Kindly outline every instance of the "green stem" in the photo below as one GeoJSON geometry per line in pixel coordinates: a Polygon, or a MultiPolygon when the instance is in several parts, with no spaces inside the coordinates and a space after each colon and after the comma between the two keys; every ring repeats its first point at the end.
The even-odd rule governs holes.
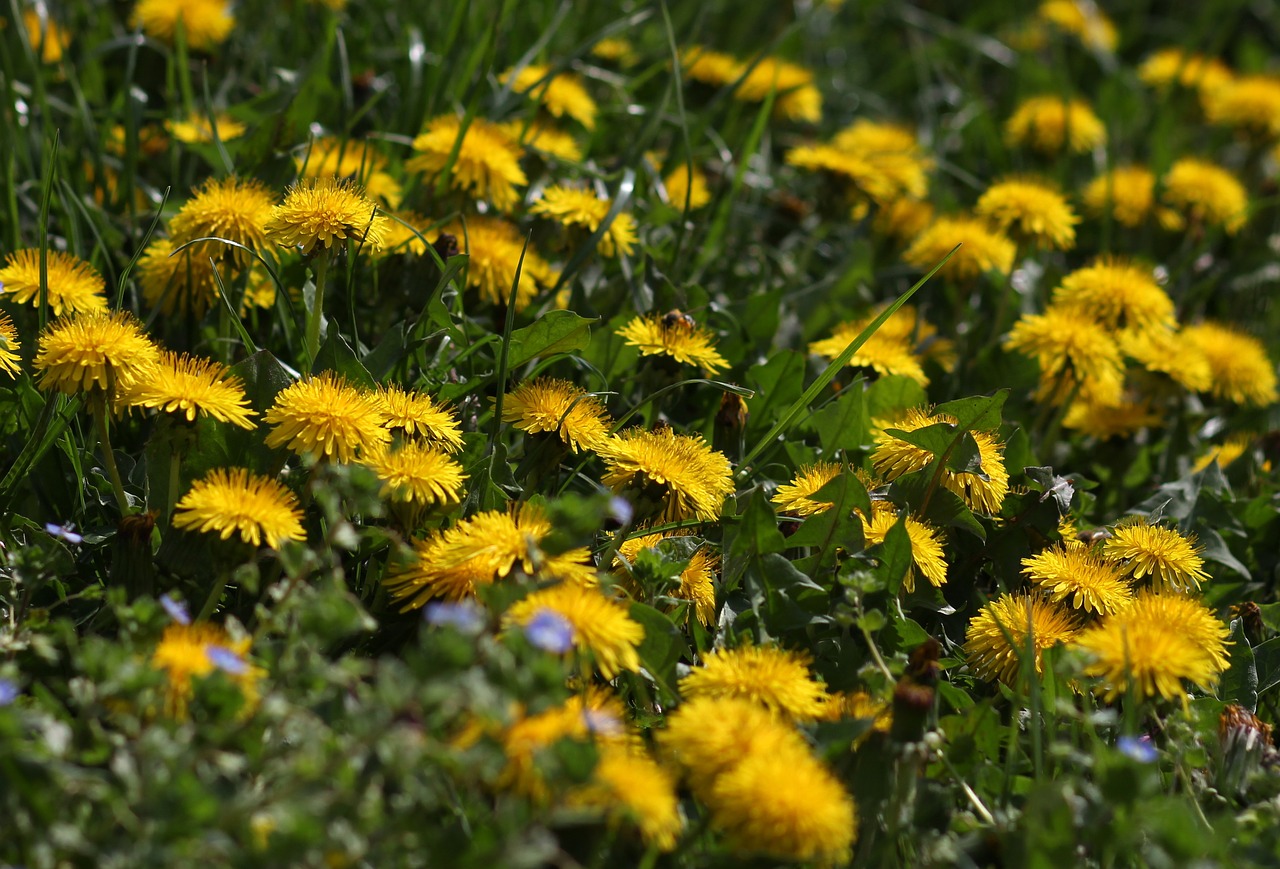
{"type": "Polygon", "coordinates": [[[130,508],[116,462],[110,440],[106,393],[99,389],[93,393],[92,406],[96,429],[103,456],[103,461],[109,477],[121,516],[129,516],[130,508]]]}
{"type": "Polygon", "coordinates": [[[313,263],[314,282],[315,286],[314,303],[308,315],[305,343],[308,367],[312,366],[318,354],[320,342],[320,327],[323,315],[323,305],[325,288],[328,269],[330,262],[330,251],[326,249],[317,256],[313,263]]]}
{"type": "Polygon", "coordinates": [[[213,613],[230,578],[230,570],[224,569],[219,572],[218,579],[205,602],[195,621],[204,621],[213,613]]]}
{"type": "Polygon", "coordinates": [[[182,455],[180,450],[175,447],[171,447],[167,496],[166,499],[164,517],[166,521],[170,522],[179,496],[180,472],[182,455]]]}

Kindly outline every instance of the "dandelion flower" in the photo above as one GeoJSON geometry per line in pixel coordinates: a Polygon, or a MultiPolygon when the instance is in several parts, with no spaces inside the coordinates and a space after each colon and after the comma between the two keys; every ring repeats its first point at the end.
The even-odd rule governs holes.
{"type": "Polygon", "coordinates": [[[114,390],[126,390],[152,375],[159,360],[159,350],[132,315],[125,313],[89,312],[54,321],[47,326],[39,341],[34,367],[40,374],[39,388],[43,390],[58,389],[68,395],[100,389],[112,394],[114,390]]]}
{"type": "Polygon", "coordinates": [[[1248,217],[1248,198],[1244,186],[1231,172],[1208,161],[1191,158],[1182,158],[1175,162],[1164,177],[1163,201],[1190,220],[1222,227],[1227,234],[1236,234],[1245,224],[1248,217]]]}
{"type": "Polygon", "coordinates": [[[1040,369],[1040,384],[1037,399],[1060,404],[1074,392],[1095,402],[1118,403],[1122,395],[1124,371],[1122,355],[1113,335],[1095,320],[1077,308],[1051,305],[1041,314],[1026,314],[1017,321],[1004,340],[1005,347],[1036,359],[1040,369]]]}
{"type": "Polygon", "coordinates": [[[301,524],[302,515],[295,495],[276,480],[252,474],[243,468],[222,469],[218,468],[194,483],[189,491],[177,503],[173,521],[174,527],[218,534],[223,541],[236,534],[246,543],[256,547],[264,545],[276,550],[284,540],[305,541],[305,533],[301,524]]]}
{"type": "Polygon", "coordinates": [[[1192,340],[1188,340],[1181,331],[1171,328],[1122,329],[1116,336],[1118,344],[1125,355],[1139,363],[1146,370],[1157,373],[1162,373],[1187,390],[1195,392],[1208,392],[1213,384],[1213,371],[1205,352],[1192,340]]]}
{"type": "Polygon", "coordinates": [[[1147,85],[1161,87],[1176,83],[1184,87],[1197,89],[1203,94],[1208,94],[1230,83],[1234,76],[1230,69],[1216,58],[1210,58],[1200,54],[1188,53],[1179,48],[1167,48],[1155,52],[1140,65],[1138,71],[1139,78],[1147,85]]]}
{"type": "Polygon", "coordinates": [[[632,429],[609,438],[597,450],[607,465],[603,483],[616,491],[630,490],[643,500],[656,500],[661,521],[669,522],[692,518],[710,522],[719,518],[724,501],[734,490],[732,466],[723,453],[711,450],[700,435],[678,435],[668,428],[655,432],[632,429]]]}
{"type": "Polygon", "coordinates": [[[1117,44],[1117,31],[1113,22],[1091,0],[1045,0],[1036,12],[1039,18],[1078,38],[1083,45],[1097,51],[1114,52],[1117,44]]]}
{"type": "Polygon", "coordinates": [[[313,141],[309,150],[294,159],[300,175],[305,178],[324,178],[329,177],[348,178],[363,187],[366,195],[379,201],[392,209],[399,208],[403,194],[401,186],[386,170],[387,158],[368,141],[348,141],[327,137],[313,141]]]}
{"type": "MultiPolygon", "coordinates": [[[[702,624],[708,627],[714,623],[716,615],[716,595],[714,579],[720,563],[719,557],[704,546],[697,549],[689,559],[679,578],[679,586],[667,591],[669,595],[689,602],[692,615],[702,624]]],[[[632,564],[642,551],[655,548],[662,540],[683,536],[679,531],[667,534],[657,533],[630,537],[619,545],[614,565],[621,570],[614,572],[626,582],[629,578],[622,570],[622,559],[632,564]]]]}
{"type": "Polygon", "coordinates": [[[572,583],[562,583],[532,593],[509,609],[503,621],[510,625],[525,625],[541,611],[549,610],[563,617],[573,627],[573,645],[581,651],[590,653],[603,677],[612,680],[623,670],[638,672],[641,665],[636,649],[646,636],[643,626],[631,618],[625,605],[606,596],[598,587],[572,583]]]}
{"type": "Polygon", "coordinates": [[[718,87],[725,87],[740,78],[746,66],[730,55],[700,46],[692,46],[681,50],[681,64],[687,79],[718,87]]]}
{"type": "MultiPolygon", "coordinates": [[[[61,251],[47,250],[47,303],[54,317],[80,312],[106,312],[107,304],[104,293],[105,283],[100,274],[88,263],[70,254],[61,251]]],[[[23,249],[9,253],[0,272],[0,299],[12,300],[15,304],[29,304],[37,307],[40,302],[40,251],[36,249],[23,249]]]]}
{"type": "Polygon", "coordinates": [[[1129,437],[1144,428],[1156,427],[1162,423],[1162,417],[1151,408],[1149,402],[1123,400],[1117,404],[1107,404],[1085,400],[1073,402],[1063,419],[1063,427],[1102,440],[1129,437]]]}
{"type": "Polygon", "coordinates": [[[429,122],[425,131],[414,140],[413,148],[419,154],[406,162],[405,169],[434,178],[444,170],[460,136],[462,141],[451,170],[450,184],[455,189],[468,192],[476,198],[490,201],[498,210],[508,211],[518,202],[519,195],[516,189],[529,183],[519,164],[524,150],[499,126],[480,118],[472,118],[464,135],[461,128],[462,119],[451,114],[438,117],[429,122]]]}
{"type": "Polygon", "coordinates": [[[203,144],[212,143],[216,139],[223,143],[240,138],[247,130],[247,126],[223,111],[212,118],[212,123],[208,116],[197,112],[182,120],[165,120],[165,128],[175,140],[188,144],[203,144]]]}
{"type": "Polygon", "coordinates": [[[633,46],[629,40],[619,37],[611,37],[602,39],[595,43],[591,50],[592,55],[606,61],[614,62],[621,66],[630,66],[638,59],[633,46]]]}
{"type": "Polygon", "coordinates": [[[43,64],[56,64],[61,60],[64,52],[71,44],[71,34],[50,17],[42,3],[41,7],[25,9],[22,16],[29,43],[43,64]]]}
{"type": "Polygon", "coordinates": [[[1055,96],[1038,96],[1027,99],[1020,104],[1005,125],[1006,137],[1013,146],[1029,146],[1045,154],[1054,154],[1066,148],[1075,153],[1087,152],[1102,144],[1106,138],[1105,127],[1086,101],[1055,96]]]}
{"type": "Polygon", "coordinates": [[[383,580],[393,599],[402,602],[405,610],[419,608],[434,597],[456,602],[474,596],[477,586],[490,584],[507,576],[518,566],[527,574],[551,575],[589,585],[595,580],[588,549],[573,549],[555,556],[547,556],[538,549],[539,542],[552,532],[550,523],[542,509],[527,504],[512,512],[488,511],[477,514],[416,543],[414,562],[389,572],[383,580]]]}
{"type": "MultiPolygon", "coordinates": [[[[908,515],[903,520],[911,547],[912,561],[903,580],[903,588],[909,594],[914,592],[916,571],[924,575],[935,588],[947,583],[947,563],[945,559],[943,534],[928,524],[908,515]]],[[[886,502],[878,501],[873,504],[872,518],[869,522],[863,517],[863,533],[867,545],[876,545],[884,542],[890,529],[899,521],[897,511],[886,502]]]]}
{"type": "Polygon", "coordinates": [[[162,42],[171,44],[176,42],[178,29],[182,28],[187,46],[198,51],[209,51],[226,40],[235,24],[229,3],[224,0],[138,0],[132,15],[132,26],[140,26],[147,35],[162,42]]]}
{"type": "Polygon", "coordinates": [[[1156,282],[1153,270],[1122,259],[1104,256],[1085,267],[1075,270],[1064,277],[1053,295],[1052,306],[1069,308],[1082,315],[1091,316],[1110,329],[1132,328],[1138,330],[1153,328],[1171,328],[1176,324],[1174,303],[1156,282]]]}
{"type": "Polygon", "coordinates": [[[1211,394],[1242,405],[1265,406],[1277,400],[1277,379],[1274,365],[1267,355],[1264,345],[1253,336],[1224,324],[1211,322],[1206,322],[1186,327],[1181,334],[1182,340],[1205,356],[1212,373],[1211,394]]]}
{"type": "Polygon", "coordinates": [[[783,513],[804,517],[824,512],[833,506],[832,502],[817,501],[812,498],[819,490],[838,476],[841,471],[841,465],[833,462],[819,462],[814,464],[800,467],[791,483],[779,486],[771,501],[783,513]]]}
{"type": "Polygon", "coordinates": [[[598,761],[588,784],[570,794],[567,799],[568,805],[601,807],[606,810],[614,821],[625,820],[635,824],[647,844],[661,852],[673,851],[684,828],[674,779],[643,750],[613,742],[607,742],[600,746],[598,761]]]}
{"type": "Polygon", "coordinates": [[[604,405],[599,399],[566,380],[542,377],[522,383],[511,393],[504,397],[503,421],[513,423],[517,428],[530,433],[555,432],[576,453],[584,449],[594,449],[600,445],[607,435],[611,423],[604,405]]]}
{"type": "Polygon", "coordinates": [[[409,441],[396,448],[381,446],[372,448],[362,460],[384,484],[381,494],[383,498],[422,509],[438,506],[452,506],[460,502],[466,475],[460,465],[444,451],[431,444],[409,441]]]}
{"type": "Polygon", "coordinates": [[[990,270],[1009,275],[1013,268],[1016,251],[1015,243],[1004,234],[994,229],[984,220],[968,216],[959,215],[940,217],[911,243],[903,255],[905,261],[919,269],[928,270],[934,267],[958,245],[962,245],[943,266],[940,274],[960,280],[972,279],[990,270]]]}
{"type": "Polygon", "coordinates": [[[421,256],[426,253],[428,232],[433,222],[417,212],[409,210],[401,210],[393,212],[389,212],[383,246],[376,254],[380,256],[389,256],[406,253],[421,256]]]}
{"type": "Polygon", "coordinates": [[[177,253],[173,240],[158,238],[149,243],[138,263],[144,300],[153,307],[159,307],[164,314],[190,314],[198,318],[203,316],[218,299],[218,286],[208,254],[198,255],[194,249],[205,245],[193,245],[177,253]]]}
{"type": "Polygon", "coordinates": [[[1092,213],[1098,215],[1109,213],[1116,222],[1126,227],[1136,227],[1142,224],[1152,212],[1155,202],[1155,175],[1146,167],[1134,165],[1118,166],[1093,180],[1085,187],[1082,197],[1085,207],[1092,213]]]}
{"type": "Polygon", "coordinates": [[[452,411],[436,402],[427,394],[405,389],[393,384],[379,388],[376,397],[386,418],[382,425],[390,431],[400,433],[411,439],[421,439],[450,453],[455,453],[462,449],[463,441],[460,423],[452,411]]]}
{"type": "MultiPolygon", "coordinates": [[[[971,509],[992,514],[998,513],[1009,488],[1009,480],[1003,457],[1003,447],[995,436],[987,431],[970,432],[978,448],[982,473],[956,472],[943,468],[941,484],[962,499],[971,509]]],[[[924,469],[935,459],[933,453],[888,434],[888,428],[908,432],[931,425],[942,423],[957,425],[959,420],[947,414],[930,415],[926,409],[916,408],[906,411],[903,416],[881,427],[871,459],[874,469],[889,483],[904,475],[924,469]]]]}
{"type": "Polygon", "coordinates": [[[1079,630],[1078,618],[1069,610],[1038,593],[1006,594],[995,600],[987,602],[968,625],[964,650],[969,666],[978,677],[988,681],[998,680],[1011,687],[1016,685],[1028,648],[1034,652],[1034,665],[1037,676],[1043,672],[1042,651],[1058,644],[1071,641],[1079,630]]]}
{"type": "Polygon", "coordinates": [[[18,377],[21,373],[20,341],[16,327],[8,315],[0,312],[0,370],[14,377],[18,377]]]}
{"type": "Polygon", "coordinates": [[[1106,559],[1096,549],[1084,547],[1066,547],[1059,545],[1044,550],[1039,554],[1022,559],[1023,573],[1034,583],[1046,591],[1055,602],[1067,601],[1074,609],[1106,615],[1119,611],[1129,604],[1133,596],[1132,588],[1117,564],[1106,559]]]}
{"type": "Polygon", "coordinates": [[[810,671],[811,660],[806,653],[789,651],[773,646],[745,646],[734,649],[708,653],[703,660],[703,665],[692,669],[689,675],[679,681],[679,691],[685,698],[706,697],[738,697],[760,704],[772,711],[794,719],[814,719],[820,716],[827,695],[824,684],[814,679],[810,671]]]}
{"type": "Polygon", "coordinates": [[[286,192],[283,203],[274,207],[266,225],[267,239],[286,247],[300,246],[308,255],[318,243],[327,248],[349,238],[376,250],[382,246],[388,219],[376,213],[376,206],[365,194],[362,188],[347,180],[329,177],[303,179],[286,192]]]}
{"type": "MultiPolygon", "coordinates": [[[[916,355],[911,339],[912,335],[899,333],[882,326],[867,339],[850,358],[848,365],[855,368],[868,368],[882,376],[898,375],[907,377],[924,387],[930,381],[922,366],[922,357],[916,355]]],[[[809,344],[809,352],[823,357],[829,361],[838,357],[862,332],[877,315],[872,315],[856,321],[842,323],[836,326],[830,337],[809,344]]]]}
{"type": "MultiPolygon", "coordinates": [[[[566,227],[581,226],[589,233],[595,233],[612,207],[611,199],[602,199],[589,191],[556,185],[546,189],[540,199],[531,206],[530,213],[550,217],[566,227]]],[[[637,241],[635,220],[629,213],[619,212],[608,228],[597,244],[600,251],[606,257],[631,254],[637,241]]]]}
{"type": "Polygon", "coordinates": [[[139,380],[120,392],[120,401],[129,406],[152,408],[184,417],[189,424],[199,416],[205,416],[251,430],[256,427],[250,417],[257,415],[250,407],[241,381],[219,362],[163,350],[159,356],[158,366],[149,377],[139,380]]]}
{"type": "Polygon", "coordinates": [[[825,171],[848,180],[861,194],[882,206],[901,198],[921,199],[928,192],[928,173],[934,165],[911,130],[898,125],[859,119],[836,135],[829,144],[805,145],[794,148],[786,156],[787,164],[811,171],[825,171]]]}
{"type": "Polygon", "coordinates": [[[519,120],[514,120],[497,125],[501,130],[522,148],[530,148],[569,163],[580,163],[585,159],[582,145],[570,134],[549,124],[536,120],[530,122],[519,120]]]}
{"type": "Polygon", "coordinates": [[[663,184],[669,204],[682,211],[686,209],[691,212],[699,209],[710,203],[711,197],[706,175],[695,166],[691,171],[688,164],[679,164],[663,178],[663,184]]]}
{"type": "Polygon", "coordinates": [[[1210,123],[1238,128],[1267,139],[1272,139],[1280,135],[1280,77],[1262,74],[1241,76],[1216,88],[1205,92],[1202,100],[1206,117],[1210,123]]]}
{"type": "Polygon", "coordinates": [[[616,332],[626,340],[626,345],[638,347],[642,356],[665,356],[684,364],[701,367],[706,373],[713,375],[729,367],[729,362],[715,349],[715,336],[711,331],[695,323],[692,318],[676,310],[664,315],[652,315],[635,317],[616,332]]]}
{"type": "Polygon", "coordinates": [[[1252,444],[1252,437],[1245,435],[1238,435],[1227,438],[1221,445],[1214,445],[1196,459],[1192,467],[1192,473],[1198,473],[1204,470],[1216,462],[1220,468],[1225,468],[1243,456],[1249,449],[1252,444]]]}
{"type": "MultiPolygon", "coordinates": [[[[205,621],[187,625],[175,623],[166,628],[151,657],[150,666],[166,674],[165,710],[170,716],[181,719],[187,716],[188,705],[193,692],[193,679],[208,677],[217,669],[217,650],[224,650],[241,659],[249,653],[250,639],[235,640],[220,626],[205,621]]],[[[248,664],[240,673],[230,674],[232,679],[239,687],[247,705],[255,704],[257,697],[257,684],[264,672],[260,668],[248,664]]]]}
{"type": "Polygon", "coordinates": [[[1194,536],[1184,536],[1175,530],[1150,524],[1143,518],[1116,525],[1112,536],[1104,543],[1104,554],[1109,558],[1124,562],[1129,573],[1136,582],[1149,575],[1156,590],[1189,591],[1193,585],[1198,590],[1202,581],[1208,581],[1210,576],[1202,570],[1204,562],[1196,545],[1194,536]]]}
{"type": "Polygon", "coordinates": [[[543,65],[529,64],[516,73],[510,70],[499,76],[499,82],[509,84],[514,92],[526,94],[552,115],[558,118],[567,117],[574,119],[588,130],[594,130],[598,108],[579,76],[563,72],[550,75],[550,68],[543,65]]]}
{"type": "Polygon", "coordinates": [[[882,204],[872,220],[873,229],[880,234],[902,242],[913,239],[922,234],[935,219],[935,208],[929,201],[906,198],[898,198],[882,204]]]}
{"type": "Polygon", "coordinates": [[[390,433],[384,426],[386,417],[376,396],[356,389],[340,376],[330,371],[295,382],[280,392],[265,416],[265,421],[274,427],[265,440],[269,448],[285,447],[298,454],[344,462],[350,462],[390,440],[390,433]]]}
{"type": "Polygon", "coordinates": [[[548,286],[555,282],[556,276],[552,268],[531,245],[526,248],[526,238],[518,227],[501,217],[468,217],[465,224],[450,224],[441,231],[455,235],[463,252],[470,256],[465,275],[468,286],[478,289],[482,299],[491,304],[506,305],[509,299],[523,252],[524,259],[516,292],[516,311],[523,310],[536,296],[539,286],[548,286]]]}
{"type": "Polygon", "coordinates": [[[816,862],[822,865],[842,865],[850,861],[859,823],[854,800],[835,776],[807,749],[792,748],[773,752],[753,752],[711,783],[704,798],[711,813],[711,826],[723,835],[725,843],[737,854],[761,854],[787,861],[816,862]]]}
{"type": "Polygon", "coordinates": [[[796,64],[773,57],[763,57],[746,74],[732,94],[739,101],[758,103],[764,101],[772,94],[776,94],[773,109],[774,115],[788,120],[815,123],[821,120],[822,96],[814,84],[814,77],[812,72],[796,64]]]}
{"type": "Polygon", "coordinates": [[[550,796],[548,785],[537,764],[538,753],[565,739],[581,742],[593,741],[601,750],[612,744],[626,745],[627,736],[622,724],[624,712],[617,696],[596,686],[583,694],[571,697],[562,704],[533,714],[523,714],[501,734],[500,739],[507,764],[500,777],[500,784],[542,803],[550,796]]]}
{"type": "Polygon", "coordinates": [[[752,755],[807,750],[804,740],[792,725],[754,700],[730,696],[700,696],[688,699],[666,717],[665,727],[655,733],[658,744],[686,771],[686,779],[697,795],[705,796],[711,783],[721,775],[731,770],[740,759],[752,755]]]}
{"type": "MultiPolygon", "coordinates": [[[[266,238],[265,228],[273,207],[273,196],[260,181],[229,178],[207,180],[169,223],[169,229],[174,245],[179,246],[199,238],[217,237],[251,248],[261,248],[266,238]]],[[[200,259],[210,256],[218,258],[224,253],[242,266],[248,266],[253,259],[249,253],[213,242],[202,242],[191,247],[193,255],[200,259]]]]}
{"type": "Polygon", "coordinates": [[[988,218],[1003,231],[1009,231],[1037,245],[1058,250],[1069,250],[1075,246],[1075,226],[1080,220],[1060,191],[1048,182],[1030,178],[1010,178],[994,184],[985,191],[975,206],[975,213],[988,218]]]}
{"type": "Polygon", "coordinates": [[[1190,597],[1146,591],[1140,594],[1126,609],[1079,634],[1074,644],[1092,656],[1084,672],[1100,680],[1099,689],[1109,703],[1130,692],[1140,698],[1157,696],[1170,700],[1181,698],[1185,704],[1184,679],[1207,690],[1213,688],[1228,664],[1225,646],[1229,631],[1202,603],[1190,597]]]}

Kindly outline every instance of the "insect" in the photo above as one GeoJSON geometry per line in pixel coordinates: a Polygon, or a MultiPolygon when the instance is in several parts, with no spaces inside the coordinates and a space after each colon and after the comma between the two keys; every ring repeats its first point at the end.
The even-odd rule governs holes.
{"type": "Polygon", "coordinates": [[[1079,532],[1076,539],[1087,545],[1090,545],[1112,537],[1112,534],[1105,528],[1096,528],[1079,532]]]}
{"type": "Polygon", "coordinates": [[[687,334],[692,334],[697,325],[693,317],[677,308],[670,311],[661,318],[662,327],[666,330],[677,331],[687,334]]]}

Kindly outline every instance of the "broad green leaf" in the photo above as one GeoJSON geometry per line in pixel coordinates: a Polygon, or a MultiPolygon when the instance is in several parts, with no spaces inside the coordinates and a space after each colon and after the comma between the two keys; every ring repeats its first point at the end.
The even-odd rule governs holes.
{"type": "Polygon", "coordinates": [[[1280,684],[1280,637],[1260,643],[1252,648],[1258,682],[1257,691],[1259,695],[1280,684]]]}
{"type": "Polygon", "coordinates": [[[833,454],[839,450],[851,451],[861,449],[867,440],[868,426],[865,392],[862,379],[858,378],[835,400],[812,416],[811,423],[818,436],[824,453],[833,454]]]}
{"type": "Polygon", "coordinates": [[[596,319],[586,319],[570,311],[554,310],[545,314],[532,324],[513,331],[511,335],[508,365],[511,370],[537,357],[561,353],[570,353],[586,349],[590,340],[590,326],[596,319]]]}
{"type": "Polygon", "coordinates": [[[912,549],[904,518],[900,519],[890,528],[883,542],[869,551],[879,557],[881,563],[878,571],[885,581],[888,591],[894,595],[898,594],[907,572],[912,567],[912,549]]]}
{"type": "Polygon", "coordinates": [[[676,681],[675,665],[684,655],[686,648],[683,636],[668,616],[645,604],[637,602],[631,604],[629,611],[630,617],[644,628],[644,641],[636,648],[640,658],[646,669],[669,700],[678,696],[675,691],[676,681]]]}
{"type": "Polygon", "coordinates": [[[1244,633],[1242,620],[1236,619],[1231,621],[1231,632],[1228,648],[1231,663],[1221,679],[1218,691],[1218,698],[1226,702],[1236,703],[1252,712],[1256,711],[1260,683],[1254,654],[1244,633]]]}
{"type": "Polygon", "coordinates": [[[860,552],[864,545],[861,520],[852,513],[855,507],[870,516],[871,508],[870,499],[860,481],[847,468],[811,496],[817,501],[833,503],[832,507],[824,512],[808,517],[788,540],[788,545],[792,547],[808,546],[818,549],[817,559],[813,568],[816,574],[835,566],[839,549],[849,552],[860,552]]]}
{"type": "Polygon", "coordinates": [[[331,328],[317,354],[312,369],[313,373],[320,373],[326,371],[333,371],[343,376],[354,385],[368,389],[375,389],[377,384],[374,378],[360,361],[355,353],[336,328],[331,328]]]}
{"type": "Polygon", "coordinates": [[[903,411],[925,405],[927,401],[927,396],[922,387],[913,379],[899,375],[878,378],[869,388],[866,396],[868,415],[871,420],[891,420],[900,416],[903,411]]]}

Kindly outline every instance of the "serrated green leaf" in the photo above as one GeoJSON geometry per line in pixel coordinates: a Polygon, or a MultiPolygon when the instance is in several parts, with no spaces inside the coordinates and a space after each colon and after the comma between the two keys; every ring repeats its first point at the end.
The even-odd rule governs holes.
{"type": "Polygon", "coordinates": [[[515,330],[511,333],[509,368],[514,369],[537,357],[563,353],[572,353],[585,349],[590,341],[590,324],[597,322],[597,318],[588,319],[570,311],[554,310],[546,313],[531,325],[515,330]]]}

